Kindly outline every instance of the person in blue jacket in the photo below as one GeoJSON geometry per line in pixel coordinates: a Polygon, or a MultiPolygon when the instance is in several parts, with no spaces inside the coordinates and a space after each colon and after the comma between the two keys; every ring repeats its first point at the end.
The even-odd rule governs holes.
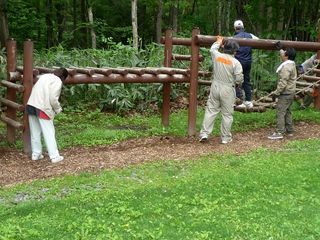
{"type": "MultiPolygon", "coordinates": [[[[244,80],[242,86],[243,89],[245,94],[245,101],[240,105],[237,107],[242,107],[251,108],[253,107],[252,98],[252,94],[250,82],[250,75],[252,59],[252,51],[251,47],[247,46],[240,46],[235,56],[236,59],[241,63],[243,70],[244,80]]],[[[242,21],[237,19],[234,23],[234,27],[235,31],[234,38],[242,38],[259,39],[259,38],[252,34],[244,31],[244,25],[242,21]]],[[[237,97],[241,97],[242,93],[242,89],[240,93],[238,88],[237,93],[237,97]]]]}

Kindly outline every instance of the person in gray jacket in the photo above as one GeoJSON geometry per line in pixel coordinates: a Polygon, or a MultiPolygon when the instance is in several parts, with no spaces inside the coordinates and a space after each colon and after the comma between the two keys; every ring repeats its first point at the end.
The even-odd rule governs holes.
{"type": "Polygon", "coordinates": [[[30,97],[27,103],[26,110],[28,117],[30,129],[32,154],[31,159],[34,160],[39,160],[44,158],[42,152],[41,133],[43,136],[48,152],[49,157],[52,163],[56,163],[61,161],[65,158],[59,154],[55,137],[55,128],[53,122],[54,116],[62,111],[62,109],[59,100],[63,82],[68,77],[68,72],[65,68],[55,69],[53,74],[50,73],[41,75],[33,87],[30,97]]]}
{"type": "Polygon", "coordinates": [[[235,99],[236,95],[235,90],[235,85],[243,82],[242,66],[238,60],[234,58],[234,55],[239,48],[239,44],[234,40],[226,40],[223,44],[223,37],[218,36],[217,41],[212,44],[210,51],[214,70],[212,82],[205,112],[205,114],[200,134],[200,142],[206,142],[213,129],[215,120],[220,111],[222,116],[221,129],[221,143],[226,144],[232,141],[231,127],[232,127],[235,99]],[[223,52],[222,54],[218,51],[221,45],[223,52]]]}
{"type": "Polygon", "coordinates": [[[296,85],[297,74],[296,65],[294,61],[296,54],[295,49],[289,48],[285,51],[280,49],[280,57],[282,61],[281,65],[277,68],[276,72],[279,78],[276,91],[272,92],[273,97],[278,99],[276,106],[276,131],[267,138],[274,140],[283,138],[285,134],[292,137],[294,131],[293,126],[292,116],[290,108],[294,100],[296,85]]]}

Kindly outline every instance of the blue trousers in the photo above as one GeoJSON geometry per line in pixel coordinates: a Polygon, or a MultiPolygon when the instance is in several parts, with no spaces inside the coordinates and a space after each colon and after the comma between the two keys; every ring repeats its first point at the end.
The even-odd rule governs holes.
{"type": "Polygon", "coordinates": [[[250,80],[251,62],[240,62],[242,66],[243,70],[244,80],[242,86],[242,87],[245,93],[245,101],[252,101],[252,93],[250,81],[250,80]]]}

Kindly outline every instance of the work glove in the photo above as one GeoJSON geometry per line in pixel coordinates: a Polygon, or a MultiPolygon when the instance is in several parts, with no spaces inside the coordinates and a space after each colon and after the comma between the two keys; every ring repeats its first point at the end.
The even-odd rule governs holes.
{"type": "Polygon", "coordinates": [[[279,41],[278,40],[275,44],[276,49],[278,50],[282,49],[282,43],[279,41]]]}
{"type": "Polygon", "coordinates": [[[297,68],[297,71],[299,75],[304,74],[304,70],[302,66],[303,65],[299,65],[295,68],[297,68]]]}

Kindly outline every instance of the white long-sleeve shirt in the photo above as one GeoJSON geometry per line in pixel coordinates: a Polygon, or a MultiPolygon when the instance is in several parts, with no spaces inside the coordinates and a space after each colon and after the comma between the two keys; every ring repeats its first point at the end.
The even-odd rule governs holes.
{"type": "Polygon", "coordinates": [[[62,82],[60,78],[53,74],[42,74],[36,83],[33,87],[30,97],[27,104],[41,110],[47,114],[50,119],[53,119],[55,115],[61,112],[62,110],[59,100],[60,95],[62,87],[62,82]]]}

